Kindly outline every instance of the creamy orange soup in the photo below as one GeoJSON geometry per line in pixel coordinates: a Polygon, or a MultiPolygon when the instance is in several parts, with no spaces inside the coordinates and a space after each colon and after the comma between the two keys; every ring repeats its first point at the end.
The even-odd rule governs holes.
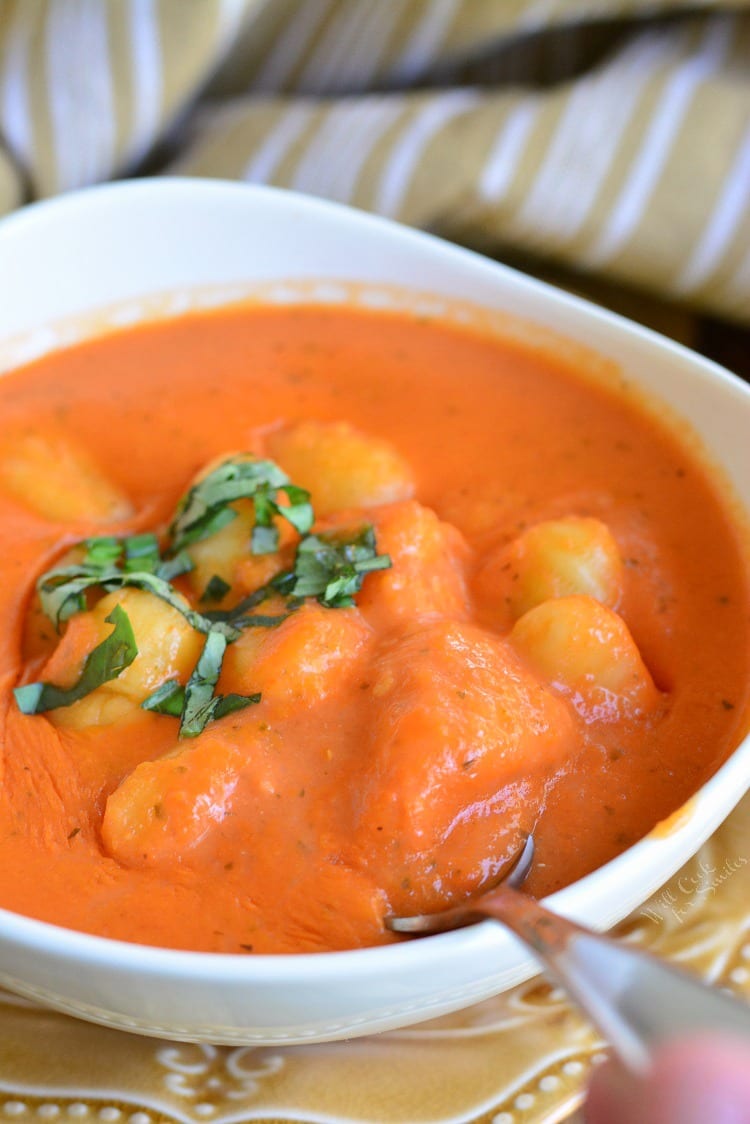
{"type": "Polygon", "coordinates": [[[383,916],[434,909],[489,886],[531,830],[538,845],[529,889],[546,894],[608,861],[679,806],[727,757],[747,727],[750,642],[748,582],[737,530],[719,491],[695,457],[653,419],[551,353],[408,315],[313,307],[237,308],[141,326],[50,355],[0,381],[1,656],[0,906],[73,928],[148,944],[227,952],[291,952],[386,943],[383,916]]]}

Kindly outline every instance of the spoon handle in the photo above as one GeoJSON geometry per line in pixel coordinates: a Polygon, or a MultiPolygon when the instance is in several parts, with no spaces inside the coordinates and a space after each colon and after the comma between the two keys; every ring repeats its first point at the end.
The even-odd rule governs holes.
{"type": "Polygon", "coordinates": [[[628,1068],[639,1074],[648,1070],[652,1048],[665,1039],[706,1030],[745,1036],[750,1042],[750,1006],[661,961],[647,953],[594,932],[549,911],[527,895],[504,884],[478,902],[478,912],[498,920],[520,937],[549,971],[550,975],[576,1000],[628,1068]]]}

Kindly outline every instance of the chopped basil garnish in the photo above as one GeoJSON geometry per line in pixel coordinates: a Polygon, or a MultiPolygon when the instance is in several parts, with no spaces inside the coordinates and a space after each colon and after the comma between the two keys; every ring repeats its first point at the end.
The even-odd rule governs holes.
{"type": "MultiPolygon", "coordinates": [[[[209,610],[204,615],[209,621],[235,624],[245,617],[248,612],[273,596],[290,596],[295,580],[293,571],[289,570],[280,572],[263,585],[243,599],[232,608],[228,610],[209,610]]],[[[287,600],[287,608],[292,609],[298,608],[302,602],[295,599],[287,600]]]]}
{"type": "Polygon", "coordinates": [[[84,697],[105,683],[115,678],[133,662],[138,652],[132,628],[127,614],[119,605],[115,605],[105,621],[114,625],[112,632],[88,654],[77,682],[69,688],[62,688],[46,682],[33,683],[15,689],[14,693],[18,707],[24,714],[34,714],[70,705],[84,697]]]}
{"type": "Polygon", "coordinates": [[[166,580],[157,574],[146,572],[126,572],[114,566],[106,568],[92,568],[83,564],[79,566],[74,565],[50,571],[39,580],[37,587],[43,610],[59,631],[60,625],[76,613],[86,608],[85,592],[89,589],[99,587],[106,592],[112,592],[127,587],[140,589],[153,594],[179,611],[196,630],[205,633],[214,628],[225,632],[228,638],[235,639],[240,633],[229,624],[217,624],[192,608],[186,599],[166,580]]]}
{"type": "Polygon", "coordinates": [[[251,534],[251,550],[254,555],[270,554],[276,552],[279,545],[279,533],[277,528],[271,524],[267,526],[260,524],[256,521],[251,534]]]}
{"type": "Polygon", "coordinates": [[[215,630],[207,634],[203,650],[185,688],[180,728],[180,737],[195,737],[213,717],[218,700],[214,692],[220,673],[226,646],[226,638],[215,630]]]}
{"type": "Polygon", "coordinates": [[[193,736],[205,726],[207,719],[207,711],[214,697],[214,692],[220,673],[227,642],[225,637],[215,630],[207,634],[203,650],[185,688],[180,734],[187,736],[193,736]]]}
{"type": "Polygon", "coordinates": [[[291,592],[297,597],[316,597],[320,604],[333,608],[348,607],[354,604],[353,594],[360,590],[365,575],[370,572],[389,568],[392,564],[389,555],[378,555],[373,527],[367,524],[352,536],[350,532],[334,532],[307,536],[299,543],[294,566],[295,583],[291,592]]]}
{"type": "Polygon", "coordinates": [[[290,607],[290,610],[282,614],[270,615],[255,614],[238,618],[233,621],[236,627],[243,629],[250,628],[268,628],[277,627],[290,616],[300,606],[301,602],[290,607]]]}
{"type": "Polygon", "coordinates": [[[217,602],[222,600],[231,589],[231,585],[218,575],[213,575],[207,584],[205,589],[200,598],[200,602],[213,601],[217,602]]]}
{"type": "Polygon", "coordinates": [[[203,731],[207,724],[238,710],[258,703],[261,697],[259,693],[246,696],[232,693],[225,696],[214,694],[220,674],[227,643],[226,637],[220,632],[213,631],[208,633],[201,656],[185,687],[173,679],[162,685],[141,705],[145,709],[180,718],[179,738],[194,737],[203,731]]]}
{"type": "MultiPolygon", "coordinates": [[[[36,583],[41,605],[58,630],[71,616],[88,608],[88,591],[114,592],[129,587],[151,593],[179,611],[189,624],[207,637],[200,657],[185,686],[175,679],[166,681],[141,704],[144,709],[180,719],[179,737],[196,737],[210,722],[260,701],[260,694],[215,694],[227,645],[237,639],[246,628],[276,628],[310,596],[329,608],[351,607],[367,573],[391,567],[390,557],[377,554],[374,530],[369,524],[353,531],[310,534],[314,518],[308,492],[292,484],[280,468],[270,461],[232,458],[193,486],[181,501],[169,530],[171,547],[166,558],[162,557],[157,536],[149,532],[124,537],[100,536],[82,541],[83,560],[50,570],[36,583]],[[249,546],[253,554],[274,553],[279,547],[279,533],[274,521],[278,516],[289,522],[301,535],[292,567],[280,572],[229,610],[196,611],[172,582],[194,568],[185,548],[210,536],[237,517],[230,505],[241,498],[253,501],[254,525],[249,546]],[[285,599],[284,612],[268,616],[251,611],[272,597],[285,599]]],[[[113,632],[89,654],[77,683],[69,689],[36,682],[15,690],[18,707],[28,715],[71,704],[122,672],[136,658],[137,647],[126,611],[116,605],[106,620],[114,625],[113,632]]],[[[230,584],[214,574],[199,601],[219,602],[230,592],[230,584]]]]}
{"type": "Polygon", "coordinates": [[[176,516],[169,530],[173,551],[179,551],[214,534],[236,517],[236,512],[228,505],[240,499],[252,499],[254,506],[255,524],[251,541],[252,553],[270,553],[278,549],[278,532],[273,523],[274,516],[285,518],[301,535],[309,531],[314,518],[308,492],[291,484],[287,476],[274,462],[267,460],[230,459],[195,484],[179,503],[176,516]],[[278,502],[279,493],[285,494],[288,502],[285,506],[278,502]]]}
{"type": "Polygon", "coordinates": [[[84,566],[91,569],[106,569],[120,564],[125,572],[138,571],[156,572],[162,562],[157,535],[151,532],[120,538],[112,536],[95,537],[84,540],[85,553],[83,561],[84,566]]]}
{"type": "Polygon", "coordinates": [[[157,573],[161,562],[161,558],[157,536],[152,533],[145,533],[126,538],[124,541],[125,559],[123,563],[123,570],[128,573],[142,571],[157,573]]]}
{"type": "Polygon", "coordinates": [[[112,536],[89,538],[83,544],[85,548],[84,565],[92,567],[106,568],[117,563],[123,554],[123,540],[112,536]]]}
{"type": "Polygon", "coordinates": [[[176,679],[170,679],[164,683],[150,696],[141,703],[141,707],[146,710],[174,717],[180,717],[182,712],[185,689],[176,679]]]}
{"type": "Polygon", "coordinates": [[[177,577],[190,572],[194,569],[194,564],[189,556],[186,552],[182,551],[172,558],[162,561],[159,566],[156,572],[157,576],[168,582],[172,581],[177,577]]]}

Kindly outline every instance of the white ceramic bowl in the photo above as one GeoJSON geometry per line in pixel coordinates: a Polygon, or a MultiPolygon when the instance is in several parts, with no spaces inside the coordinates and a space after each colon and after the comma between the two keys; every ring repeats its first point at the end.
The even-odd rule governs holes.
{"type": "MultiPolygon", "coordinates": [[[[340,280],[365,283],[359,298],[372,303],[394,299],[388,284],[434,294],[433,306],[456,299],[523,318],[583,343],[619,364],[627,378],[668,403],[698,432],[710,456],[723,468],[744,508],[750,511],[750,389],[718,367],[640,327],[476,255],[399,226],[348,209],[288,193],[209,181],[150,180],[96,189],[28,208],[0,223],[0,370],[82,334],[137,319],[154,310],[173,313],[189,306],[198,288],[205,303],[231,300],[248,284],[270,283],[273,300],[293,300],[305,287],[272,283],[328,281],[314,290],[320,299],[338,299],[340,280]]],[[[0,910],[0,985],[81,1017],[149,1034],[220,1043],[290,1043],[347,1037],[423,1020],[481,1000],[534,973],[533,961],[513,938],[491,923],[421,941],[359,951],[293,956],[244,956],[178,952],[111,941],[77,933],[0,910]]],[[[750,740],[746,740],[666,830],[657,830],[608,865],[548,899],[553,909],[604,929],[631,911],[671,876],[723,820],[750,784],[750,740]]]]}

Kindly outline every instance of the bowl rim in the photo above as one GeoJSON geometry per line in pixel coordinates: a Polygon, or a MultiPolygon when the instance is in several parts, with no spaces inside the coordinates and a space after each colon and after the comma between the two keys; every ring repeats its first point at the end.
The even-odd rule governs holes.
{"type": "MultiPolygon", "coordinates": [[[[212,178],[165,176],[99,184],[56,197],[32,202],[0,219],[0,245],[41,221],[63,222],[91,199],[111,200],[115,205],[145,196],[171,196],[258,199],[274,208],[297,207],[314,219],[316,215],[390,234],[413,246],[436,249],[457,261],[490,268],[518,290],[532,293],[613,330],[618,337],[633,339],[691,366],[695,372],[722,385],[722,394],[734,394],[750,408],[750,385],[719,364],[635,321],[477,252],[392,220],[338,203],[286,189],[212,178]]],[[[340,980],[346,968],[379,976],[384,970],[407,969],[418,961],[420,970],[442,964],[454,948],[465,954],[468,944],[482,942],[488,931],[506,933],[490,921],[465,929],[392,944],[314,953],[227,953],[188,950],[126,941],[61,926],[0,907],[0,936],[32,950],[113,966],[124,972],[137,971],[168,977],[201,976],[206,982],[230,976],[241,984],[272,978],[275,983],[302,983],[312,975],[340,980]]],[[[729,814],[750,786],[750,734],[745,737],[718,769],[668,820],[691,807],[685,823],[662,833],[659,825],[612,860],[543,900],[569,918],[585,920],[578,898],[596,893],[597,884],[618,876],[620,868],[637,862],[655,847],[671,847],[681,855],[676,871],[729,814]],[[707,819],[708,828],[688,851],[677,846],[683,830],[707,804],[709,812],[717,789],[733,789],[733,803],[723,800],[721,814],[707,819]]],[[[645,900],[665,881],[661,874],[648,883],[645,900]]],[[[613,916],[596,927],[607,928],[617,918],[613,916]]]]}
{"type": "MultiPolygon", "coordinates": [[[[485,269],[491,269],[519,289],[544,294],[547,299],[611,328],[616,332],[644,342],[713,374],[728,388],[735,388],[743,398],[750,393],[750,384],[722,365],[674,339],[593,301],[482,253],[405,223],[342,203],[283,187],[211,177],[165,175],[104,182],[69,191],[57,196],[34,200],[0,217],[0,239],[16,236],[25,226],[50,219],[62,221],[66,211],[74,212],[91,200],[156,195],[211,196],[240,199],[254,196],[265,205],[282,209],[291,205],[315,217],[316,213],[338,221],[397,235],[404,242],[433,249],[485,269]]],[[[589,344],[588,349],[596,353],[597,348],[589,344]]],[[[513,319],[524,319],[513,314],[513,319]]]]}

